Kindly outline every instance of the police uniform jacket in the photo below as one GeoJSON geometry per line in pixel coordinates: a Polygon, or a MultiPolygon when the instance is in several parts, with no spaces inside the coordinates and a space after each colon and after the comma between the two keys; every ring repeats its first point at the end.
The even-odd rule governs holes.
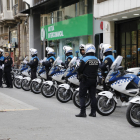
{"type": "Polygon", "coordinates": [[[4,62],[4,72],[9,72],[13,69],[11,69],[13,62],[12,58],[9,56],[7,57],[5,57],[4,62]]]}
{"type": "Polygon", "coordinates": [[[97,77],[99,63],[97,58],[95,57],[93,53],[88,53],[88,55],[87,53],[85,57],[82,57],[84,58],[80,61],[80,65],[77,70],[80,75],[82,75],[87,79],[96,79],[97,77]]]}
{"type": "Polygon", "coordinates": [[[48,57],[46,61],[42,63],[43,67],[44,65],[47,72],[50,70],[50,69],[52,65],[55,60],[55,57],[53,56],[49,57],[48,57]]]}
{"type": "Polygon", "coordinates": [[[33,56],[35,57],[32,57],[30,62],[26,64],[29,65],[32,71],[36,72],[37,70],[39,58],[37,56],[33,56]]]}

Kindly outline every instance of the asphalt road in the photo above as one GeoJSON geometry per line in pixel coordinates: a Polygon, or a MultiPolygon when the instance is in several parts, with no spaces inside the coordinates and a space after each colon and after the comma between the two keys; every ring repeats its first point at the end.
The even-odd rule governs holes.
{"type": "MultiPolygon", "coordinates": [[[[126,112],[126,107],[117,107],[116,111],[111,115],[107,117],[103,117],[98,114],[96,118],[89,117],[85,118],[75,118],[75,114],[79,113],[79,109],[75,107],[71,100],[69,103],[65,104],[60,103],[55,97],[48,99],[44,97],[40,94],[36,95],[31,92],[26,92],[20,89],[8,89],[2,88],[4,89],[0,89],[0,108],[3,112],[0,111],[0,140],[6,139],[13,140],[93,140],[136,140],[140,139],[140,128],[134,128],[133,126],[129,125],[127,121],[125,116],[126,112]]],[[[91,113],[90,112],[90,108],[87,109],[87,114],[91,113]]]]}

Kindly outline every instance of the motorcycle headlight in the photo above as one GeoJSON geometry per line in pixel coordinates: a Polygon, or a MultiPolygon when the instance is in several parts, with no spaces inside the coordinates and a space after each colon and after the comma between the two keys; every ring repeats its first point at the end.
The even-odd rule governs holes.
{"type": "Polygon", "coordinates": [[[105,80],[105,83],[109,83],[109,80],[113,77],[111,76],[107,76],[105,80]]]}

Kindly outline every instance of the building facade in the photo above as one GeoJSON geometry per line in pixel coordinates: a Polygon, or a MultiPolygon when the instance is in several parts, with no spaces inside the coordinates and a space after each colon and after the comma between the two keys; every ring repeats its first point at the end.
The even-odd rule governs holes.
{"type": "Polygon", "coordinates": [[[24,13],[29,14],[29,34],[30,38],[29,43],[31,48],[33,47],[37,49],[39,58],[42,58],[47,55],[45,53],[45,48],[48,46],[52,47],[55,51],[57,56],[61,56],[64,61],[64,57],[63,46],[68,45],[69,45],[73,48],[73,52],[75,56],[75,51],[79,50],[79,45],[81,44],[94,43],[97,39],[97,48],[100,42],[102,42],[102,28],[100,28],[101,21],[95,20],[93,16],[93,0],[71,0],[67,1],[63,0],[53,0],[49,1],[43,0],[33,0],[29,2],[27,1],[30,6],[31,7],[28,9],[21,9],[21,13],[24,13]],[[99,29],[94,30],[94,25],[95,27],[97,23],[99,29]],[[95,34],[96,35],[96,39],[95,38],[95,34]]]}
{"type": "Polygon", "coordinates": [[[29,55],[29,51],[28,47],[29,47],[28,25],[28,15],[19,13],[19,4],[20,0],[0,0],[0,47],[4,49],[4,51],[9,51],[14,63],[16,66],[20,64],[20,60],[21,62],[25,56],[25,55],[29,55]]]}
{"type": "Polygon", "coordinates": [[[94,0],[94,15],[96,19],[102,20],[104,21],[103,40],[104,43],[109,43],[117,50],[117,54],[120,55],[122,55],[124,59],[123,60],[122,64],[126,69],[131,67],[135,67],[140,65],[140,54],[138,50],[139,50],[140,46],[140,1],[138,0],[94,0]]]}

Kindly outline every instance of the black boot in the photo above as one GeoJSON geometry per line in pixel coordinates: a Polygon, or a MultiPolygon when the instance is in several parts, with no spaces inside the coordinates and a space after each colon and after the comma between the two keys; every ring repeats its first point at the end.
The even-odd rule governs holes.
{"type": "Polygon", "coordinates": [[[74,116],[79,117],[86,117],[87,115],[86,116],[86,111],[82,111],[77,115],[74,116]]]}
{"type": "Polygon", "coordinates": [[[89,116],[94,117],[96,117],[96,112],[92,112],[91,110],[91,114],[90,112],[89,116]]]}

